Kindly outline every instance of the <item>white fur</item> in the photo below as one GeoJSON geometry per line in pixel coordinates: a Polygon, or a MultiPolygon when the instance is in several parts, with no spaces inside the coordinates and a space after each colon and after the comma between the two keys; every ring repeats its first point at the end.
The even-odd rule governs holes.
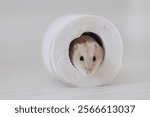
{"type": "Polygon", "coordinates": [[[80,71],[86,74],[91,75],[95,73],[99,67],[103,59],[104,55],[104,51],[102,47],[97,44],[97,42],[88,42],[87,40],[87,42],[80,44],[75,44],[74,47],[73,62],[75,67],[80,71]],[[84,57],[84,61],[82,61],[80,60],[80,56],[83,56],[84,57]],[[93,57],[95,56],[96,57],[96,61],[93,61],[93,57]]]}

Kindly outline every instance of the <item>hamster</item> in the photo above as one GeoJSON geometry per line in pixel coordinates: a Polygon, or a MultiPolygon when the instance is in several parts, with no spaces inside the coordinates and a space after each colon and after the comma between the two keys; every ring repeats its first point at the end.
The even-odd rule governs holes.
{"type": "Polygon", "coordinates": [[[95,73],[99,67],[102,62],[104,58],[104,48],[95,41],[95,39],[88,35],[81,35],[80,37],[73,40],[70,45],[69,50],[69,54],[70,60],[74,67],[78,69],[80,71],[86,74],[91,75],[95,73]]]}

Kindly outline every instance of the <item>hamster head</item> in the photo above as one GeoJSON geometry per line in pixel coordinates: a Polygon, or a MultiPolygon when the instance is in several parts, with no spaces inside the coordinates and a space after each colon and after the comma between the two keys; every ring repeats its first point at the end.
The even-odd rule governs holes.
{"type": "Polygon", "coordinates": [[[91,75],[95,73],[99,67],[103,60],[104,56],[104,50],[97,42],[93,41],[94,42],[90,42],[80,43],[82,44],[76,43],[74,46],[73,62],[73,63],[76,68],[80,71],[86,74],[91,75]]]}

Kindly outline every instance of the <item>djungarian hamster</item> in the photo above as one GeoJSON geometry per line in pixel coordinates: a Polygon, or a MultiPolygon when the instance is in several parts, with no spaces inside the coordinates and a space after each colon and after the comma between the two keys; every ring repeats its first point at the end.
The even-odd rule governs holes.
{"type": "Polygon", "coordinates": [[[86,73],[86,74],[90,75],[94,74],[99,67],[102,62],[104,58],[104,50],[103,46],[96,42],[94,38],[88,35],[84,34],[81,35],[81,36],[73,40],[70,44],[69,51],[69,55],[71,63],[79,70],[82,72],[86,73]]]}

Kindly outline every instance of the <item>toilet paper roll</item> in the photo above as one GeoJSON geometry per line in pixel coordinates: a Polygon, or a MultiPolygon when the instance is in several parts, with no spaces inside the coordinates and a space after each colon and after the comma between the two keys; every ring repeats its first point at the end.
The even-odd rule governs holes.
{"type": "Polygon", "coordinates": [[[44,41],[42,47],[42,54],[45,65],[50,73],[54,75],[55,75],[63,81],[71,85],[76,86],[86,87],[89,86],[97,86],[104,85],[108,83],[114,79],[118,72],[120,68],[122,59],[122,52],[123,48],[121,38],[119,33],[117,29],[111,22],[104,18],[100,16],[86,15],[69,15],[71,16],[66,16],[59,19],[53,22],[50,26],[44,38],[44,41]],[[93,75],[89,75],[81,72],[75,67],[73,65],[70,60],[69,55],[69,47],[71,42],[76,38],[80,37],[84,32],[91,32],[101,37],[101,40],[103,43],[105,55],[102,63],[97,70],[93,75]]]}

